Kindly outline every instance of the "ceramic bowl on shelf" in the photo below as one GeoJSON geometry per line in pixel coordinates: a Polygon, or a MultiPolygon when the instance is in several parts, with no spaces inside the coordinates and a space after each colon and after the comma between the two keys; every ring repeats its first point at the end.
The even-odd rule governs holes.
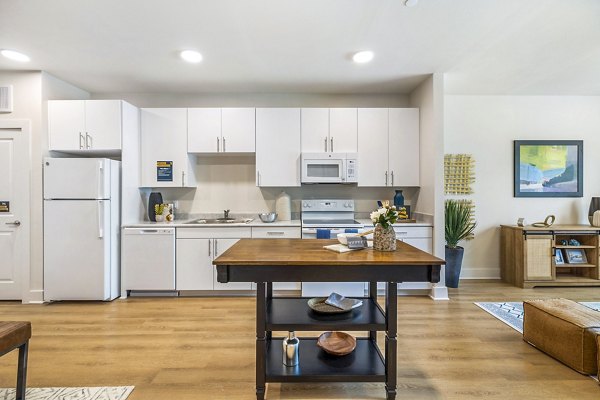
{"type": "Polygon", "coordinates": [[[337,356],[343,356],[351,353],[356,348],[356,338],[351,335],[344,332],[334,331],[329,331],[321,334],[317,341],[317,345],[322,349],[329,354],[337,356]]]}
{"type": "Polygon", "coordinates": [[[277,213],[273,212],[268,212],[270,213],[259,213],[258,215],[262,222],[266,223],[270,223],[275,221],[277,217],[277,213]]]}

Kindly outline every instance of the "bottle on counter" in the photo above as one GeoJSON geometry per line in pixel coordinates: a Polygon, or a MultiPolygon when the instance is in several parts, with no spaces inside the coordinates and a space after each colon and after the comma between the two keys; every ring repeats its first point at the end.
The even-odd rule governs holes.
{"type": "Polygon", "coordinates": [[[299,339],[295,335],[294,331],[288,331],[288,337],[283,339],[282,343],[283,349],[283,364],[289,367],[297,366],[299,362],[299,339]]]}
{"type": "Polygon", "coordinates": [[[277,214],[277,219],[281,221],[291,221],[291,199],[289,195],[284,191],[283,191],[277,196],[275,206],[275,211],[277,214]]]}

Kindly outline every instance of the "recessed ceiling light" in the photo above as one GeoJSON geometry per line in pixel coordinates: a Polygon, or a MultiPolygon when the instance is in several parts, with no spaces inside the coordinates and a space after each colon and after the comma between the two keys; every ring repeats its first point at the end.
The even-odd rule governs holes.
{"type": "Polygon", "coordinates": [[[412,7],[418,4],[418,0],[405,0],[404,4],[408,7],[412,7]]]}
{"type": "Polygon", "coordinates": [[[29,62],[30,58],[26,55],[14,50],[4,49],[0,51],[0,52],[3,56],[9,59],[20,62],[29,62]]]}
{"type": "Polygon", "coordinates": [[[193,63],[197,63],[201,62],[203,58],[201,53],[198,52],[193,50],[183,50],[185,51],[181,51],[180,55],[182,59],[188,62],[193,63]]]}
{"type": "Polygon", "coordinates": [[[354,62],[359,63],[366,63],[370,62],[373,58],[375,54],[371,51],[361,51],[356,53],[355,53],[352,58],[354,62]]]}

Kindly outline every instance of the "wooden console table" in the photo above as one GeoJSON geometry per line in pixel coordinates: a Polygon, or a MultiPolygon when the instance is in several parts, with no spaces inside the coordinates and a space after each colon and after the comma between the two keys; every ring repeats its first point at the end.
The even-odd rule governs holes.
{"type": "Polygon", "coordinates": [[[398,247],[396,252],[380,252],[369,249],[341,254],[323,249],[324,245],[338,243],[332,240],[302,239],[242,239],[214,261],[217,269],[217,280],[222,283],[233,282],[257,282],[256,339],[256,396],[258,400],[264,400],[267,382],[384,382],[387,400],[395,400],[397,384],[397,282],[439,282],[442,260],[402,242],[397,243],[398,247]],[[272,282],[295,282],[299,281],[344,282],[369,282],[369,295],[363,298],[363,305],[349,313],[329,316],[313,313],[307,305],[307,298],[273,297],[272,282]],[[357,340],[357,347],[351,354],[341,357],[330,356],[316,346],[316,337],[301,338],[300,349],[300,364],[295,367],[285,367],[282,362],[282,338],[272,338],[272,331],[327,331],[331,330],[369,331],[368,336],[357,340]],[[377,301],[377,282],[386,282],[385,312],[377,301]],[[385,346],[383,354],[377,343],[376,331],[386,331],[385,346]]]}
{"type": "Polygon", "coordinates": [[[599,241],[600,228],[587,225],[553,225],[547,228],[539,228],[531,226],[522,227],[501,225],[501,277],[504,281],[526,289],[537,286],[600,286],[599,241]],[[567,252],[574,251],[585,254],[585,262],[571,263],[567,262],[567,252]],[[570,239],[575,239],[580,245],[569,245],[570,239]],[[556,256],[559,251],[562,255],[563,263],[556,256]],[[562,244],[564,240],[568,244],[562,244]]]}

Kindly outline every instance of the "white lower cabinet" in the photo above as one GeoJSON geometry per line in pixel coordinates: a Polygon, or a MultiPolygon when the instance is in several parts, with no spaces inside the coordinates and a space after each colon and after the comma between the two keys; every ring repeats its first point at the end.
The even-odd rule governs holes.
{"type": "Polygon", "coordinates": [[[176,228],[176,290],[251,290],[251,283],[244,282],[218,283],[216,269],[211,262],[242,238],[251,238],[251,227],[241,228],[176,228]]]}
{"type": "MultiPolygon", "coordinates": [[[[274,226],[270,227],[252,227],[252,238],[277,238],[282,239],[297,238],[301,238],[301,227],[281,227],[274,226]]],[[[276,282],[272,284],[274,290],[301,290],[301,282],[276,282]]]]}

